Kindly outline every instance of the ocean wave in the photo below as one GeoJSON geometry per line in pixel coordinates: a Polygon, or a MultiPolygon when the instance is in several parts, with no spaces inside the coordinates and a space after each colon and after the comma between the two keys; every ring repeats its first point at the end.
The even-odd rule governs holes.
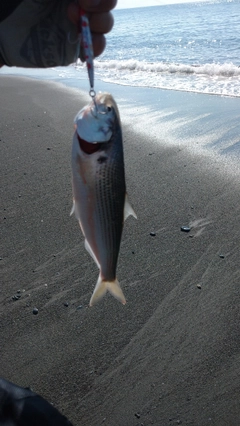
{"type": "Polygon", "coordinates": [[[226,63],[222,64],[214,63],[209,63],[201,65],[199,64],[194,64],[190,65],[159,62],[151,63],[135,60],[125,60],[121,61],[115,60],[103,61],[99,61],[95,60],[95,68],[100,69],[122,71],[132,71],[154,73],[184,74],[191,74],[211,76],[230,77],[240,76],[240,68],[232,63],[226,63]]]}
{"type": "MultiPolygon", "coordinates": [[[[123,85],[160,88],[163,89],[184,91],[218,95],[223,96],[240,97],[240,68],[232,63],[226,63],[220,64],[216,63],[196,64],[189,65],[159,62],[152,63],[143,61],[133,60],[121,60],[123,61],[113,60],[103,61],[95,60],[95,71],[96,77],[103,81],[123,85]]],[[[84,66],[79,64],[76,68],[80,69],[84,66]]]]}

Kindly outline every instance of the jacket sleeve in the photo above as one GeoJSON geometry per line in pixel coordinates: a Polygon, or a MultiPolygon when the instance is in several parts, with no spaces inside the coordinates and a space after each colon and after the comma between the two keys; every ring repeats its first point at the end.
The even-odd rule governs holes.
{"type": "Polygon", "coordinates": [[[7,18],[15,9],[23,0],[3,0],[1,1],[0,10],[0,22],[7,18]]]}

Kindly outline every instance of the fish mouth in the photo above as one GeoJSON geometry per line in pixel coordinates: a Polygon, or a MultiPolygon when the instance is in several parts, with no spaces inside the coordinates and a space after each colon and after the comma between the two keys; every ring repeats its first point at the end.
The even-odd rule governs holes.
{"type": "Polygon", "coordinates": [[[83,152],[89,155],[94,153],[101,149],[101,146],[104,144],[102,143],[97,142],[95,143],[90,143],[81,138],[80,137],[77,133],[77,135],[78,141],[81,149],[83,152]]]}

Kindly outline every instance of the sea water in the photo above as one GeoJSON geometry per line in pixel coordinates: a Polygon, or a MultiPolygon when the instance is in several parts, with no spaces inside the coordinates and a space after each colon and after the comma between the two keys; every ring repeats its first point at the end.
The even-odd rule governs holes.
{"type": "MultiPolygon", "coordinates": [[[[146,140],[161,140],[161,143],[183,146],[209,154],[220,154],[221,158],[235,159],[238,169],[240,154],[240,116],[240,0],[225,1],[200,2],[118,10],[113,11],[115,22],[114,28],[107,36],[107,45],[103,54],[94,61],[96,91],[110,91],[118,102],[123,122],[130,125],[132,129],[146,134],[146,140]]],[[[0,74],[12,74],[56,81],[68,86],[84,90],[88,102],[89,83],[85,64],[79,63],[45,70],[21,69],[2,67],[0,74]]]]}
{"type": "Polygon", "coordinates": [[[113,30],[107,37],[107,48],[102,56],[95,63],[96,75],[103,80],[125,85],[155,87],[164,89],[179,90],[231,96],[240,96],[240,0],[232,1],[201,2],[177,4],[120,10],[114,10],[115,25],[113,30]]]}
{"type": "MultiPolygon", "coordinates": [[[[123,85],[143,87],[149,87],[236,97],[240,97],[240,0],[223,0],[217,1],[176,4],[128,9],[117,9],[113,11],[115,23],[113,29],[107,36],[107,46],[103,54],[95,60],[95,74],[96,78],[106,82],[123,85]]],[[[42,72],[43,78],[46,74],[51,78],[60,80],[86,78],[85,64],[79,64],[58,68],[42,72]]],[[[40,71],[32,71],[33,75],[42,75],[40,71]]],[[[24,74],[31,74],[31,70],[24,70],[24,74]]],[[[8,70],[12,73],[13,69],[8,70]]]]}

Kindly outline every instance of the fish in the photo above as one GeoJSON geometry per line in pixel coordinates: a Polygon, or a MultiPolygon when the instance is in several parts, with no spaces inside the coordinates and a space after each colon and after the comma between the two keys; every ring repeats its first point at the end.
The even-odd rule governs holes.
{"type": "Polygon", "coordinates": [[[116,272],[124,221],[130,215],[137,217],[130,204],[126,190],[122,132],[120,117],[117,105],[111,94],[99,92],[92,101],[77,114],[74,121],[75,130],[73,138],[71,163],[72,169],[72,179],[73,205],[71,214],[75,213],[85,240],[85,247],[99,268],[99,276],[90,301],[90,307],[95,304],[108,292],[123,304],[127,302],[116,276],[116,272]]]}

